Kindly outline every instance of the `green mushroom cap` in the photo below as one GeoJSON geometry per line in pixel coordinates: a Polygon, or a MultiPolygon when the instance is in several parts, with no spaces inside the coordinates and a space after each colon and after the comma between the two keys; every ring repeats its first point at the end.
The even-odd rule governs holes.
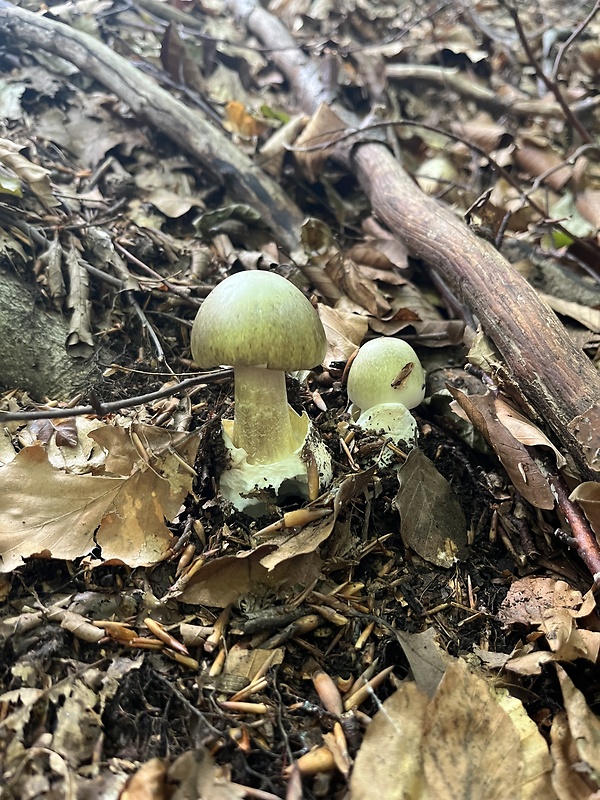
{"type": "Polygon", "coordinates": [[[251,367],[262,366],[272,370],[289,371],[311,368],[322,362],[326,351],[326,338],[322,324],[313,306],[296,286],[279,275],[263,271],[248,271],[232,275],[219,283],[204,301],[194,321],[191,338],[191,351],[195,362],[203,369],[221,364],[251,367]]]}

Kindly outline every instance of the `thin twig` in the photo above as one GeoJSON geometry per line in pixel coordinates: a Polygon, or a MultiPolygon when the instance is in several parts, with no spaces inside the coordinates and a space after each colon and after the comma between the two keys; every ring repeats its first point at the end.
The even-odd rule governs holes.
{"type": "Polygon", "coordinates": [[[500,0],[500,4],[506,9],[512,18],[522,46],[529,62],[538,77],[544,84],[560,105],[567,120],[578,133],[581,139],[586,143],[591,143],[592,139],[581,123],[574,114],[564,98],[556,81],[547,76],[541,67],[533,52],[528,38],[523,28],[517,9],[510,3],[505,0],[500,0]]]}
{"type": "Polygon", "coordinates": [[[559,48],[550,76],[550,80],[556,83],[561,63],[567,50],[575,40],[579,37],[595,16],[600,8],[600,0],[596,0],[594,6],[586,18],[576,27],[568,38],[559,48]]]}
{"type": "Polygon", "coordinates": [[[141,405],[171,396],[203,383],[210,383],[233,377],[233,369],[229,368],[202,374],[196,377],[187,379],[176,385],[148,394],[106,403],[96,402],[89,405],[70,408],[57,408],[24,412],[8,412],[0,410],[0,425],[9,421],[28,421],[42,419],[54,419],[88,415],[105,416],[125,408],[141,405]]]}
{"type": "Polygon", "coordinates": [[[577,552],[591,573],[595,584],[600,584],[600,547],[581,508],[569,499],[569,491],[562,477],[544,469],[548,482],[558,505],[570,527],[577,552]]]}

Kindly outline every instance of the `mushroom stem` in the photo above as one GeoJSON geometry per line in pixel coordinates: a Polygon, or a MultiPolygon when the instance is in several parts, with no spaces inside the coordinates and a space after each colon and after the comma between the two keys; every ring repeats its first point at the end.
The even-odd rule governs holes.
{"type": "Polygon", "coordinates": [[[251,464],[269,464],[281,460],[294,452],[297,447],[295,443],[290,420],[284,372],[260,367],[234,366],[235,402],[233,444],[247,452],[247,461],[251,464]]]}

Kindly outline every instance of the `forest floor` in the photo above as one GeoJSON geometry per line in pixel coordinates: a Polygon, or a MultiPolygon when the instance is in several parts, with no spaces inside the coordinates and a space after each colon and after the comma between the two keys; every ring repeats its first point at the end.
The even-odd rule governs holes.
{"type": "MultiPolygon", "coordinates": [[[[596,483],[584,480],[543,419],[535,415],[469,307],[377,217],[354,175],[309,142],[326,142],[322,107],[309,120],[273,48],[247,30],[237,3],[214,0],[17,3],[21,42],[0,28],[0,282],[29,298],[32,327],[41,320],[66,340],[68,359],[78,359],[74,374],[60,366],[63,393],[43,391],[45,336],[27,337],[27,325],[0,291],[0,319],[10,320],[0,364],[0,798],[122,798],[128,800],[271,798],[424,798],[600,798],[600,730],[597,669],[600,631],[592,574],[573,548],[564,508],[599,524],[596,483]],[[217,487],[224,462],[220,419],[234,416],[231,369],[198,373],[190,352],[190,326],[204,298],[224,277],[257,268],[290,278],[313,303],[325,328],[329,349],[321,367],[288,378],[290,405],[307,412],[333,458],[333,484],[307,505],[293,499],[255,519],[224,504],[217,487]],[[362,342],[380,336],[399,336],[414,345],[427,373],[426,400],[415,410],[419,445],[409,452],[352,424],[346,391],[347,366],[362,342]],[[214,128],[226,168],[198,163],[163,119],[140,118],[118,81],[120,62],[214,128]],[[283,192],[275,213],[303,220],[297,242],[283,242],[228,160],[229,146],[283,192]],[[77,52],[95,53],[93,43],[105,43],[115,57],[108,79],[77,52]],[[72,53],[48,44],[58,23],[78,33],[72,53]],[[566,482],[562,511],[555,508],[547,470],[566,482]],[[50,22],[45,37],[33,38],[34,19],[50,22]]],[[[600,133],[600,4],[580,3],[565,22],[560,5],[541,0],[518,9],[507,3],[272,0],[267,10],[284,24],[334,100],[362,120],[372,115],[372,137],[385,141],[421,190],[452,208],[467,227],[494,244],[558,315],[574,342],[594,363],[600,342],[599,280],[600,164],[593,142],[600,133]]]]}

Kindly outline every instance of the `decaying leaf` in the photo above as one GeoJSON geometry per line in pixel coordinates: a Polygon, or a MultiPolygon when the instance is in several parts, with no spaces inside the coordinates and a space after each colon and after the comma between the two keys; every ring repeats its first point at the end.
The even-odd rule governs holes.
{"type": "Polygon", "coordinates": [[[208,751],[203,748],[195,751],[189,751],[179,756],[168,771],[168,779],[169,795],[172,800],[190,800],[194,798],[206,798],[212,800],[242,800],[246,795],[246,788],[231,783],[224,768],[216,765],[208,751]]]}
{"type": "Polygon", "coordinates": [[[538,628],[544,635],[549,650],[534,649],[532,645],[526,645],[515,652],[505,664],[506,669],[519,674],[540,674],[543,665],[552,661],[572,661],[583,659],[596,663],[600,649],[600,632],[578,626],[578,621],[592,613],[595,608],[595,601],[591,591],[583,598],[577,590],[572,589],[563,581],[531,576],[514,581],[500,609],[499,617],[505,625],[518,625],[538,628]]]}
{"type": "Polygon", "coordinates": [[[469,395],[448,385],[449,391],[472,423],[482,434],[488,443],[493,448],[509,475],[512,482],[522,496],[535,506],[542,509],[552,509],[554,505],[554,498],[547,482],[525,445],[520,442],[499,419],[496,407],[496,399],[492,393],[481,395],[469,395]]]}
{"type": "Polygon", "coordinates": [[[365,800],[376,797],[394,800],[467,800],[478,798],[505,800],[509,798],[556,800],[550,781],[551,760],[546,742],[524,710],[521,701],[502,692],[496,694],[485,680],[470,672],[464,660],[456,659],[449,665],[432,701],[411,682],[406,682],[385,702],[369,727],[356,759],[351,782],[351,800],[365,800]]]}
{"type": "Polygon", "coordinates": [[[302,133],[295,142],[295,159],[309,181],[315,182],[318,178],[329,155],[331,147],[327,147],[328,144],[333,145],[346,130],[346,126],[338,116],[330,109],[329,105],[321,104],[310,120],[302,133]]]}
{"type": "Polygon", "coordinates": [[[375,797],[387,800],[424,800],[426,796],[422,764],[421,743],[429,699],[411,682],[407,682],[386,701],[367,729],[362,745],[357,755],[351,779],[351,800],[371,800],[375,797]]]}
{"type": "Polygon", "coordinates": [[[589,778],[597,790],[600,789],[600,720],[590,709],[581,691],[577,689],[563,668],[557,664],[556,668],[563,695],[568,723],[573,742],[576,748],[581,764],[581,772],[589,778]]]}
{"type": "Polygon", "coordinates": [[[407,460],[400,470],[398,476],[400,487],[394,503],[399,512],[401,521],[401,534],[404,544],[414,550],[423,558],[439,566],[450,568],[463,554],[467,543],[465,518],[461,507],[453,493],[449,483],[442,477],[433,464],[421,451],[416,448],[410,452],[407,460]]]}
{"type": "Polygon", "coordinates": [[[368,329],[368,323],[365,317],[347,312],[341,311],[319,303],[317,310],[326,333],[328,347],[324,363],[327,365],[334,361],[346,361],[360,345],[368,329]]]}
{"type": "Polygon", "coordinates": [[[188,464],[193,463],[198,443],[198,436],[189,436],[177,445],[167,431],[146,426],[133,426],[132,435],[146,442],[146,461],[128,432],[112,425],[91,431],[90,436],[108,450],[104,474],[77,475],[52,467],[44,449],[39,446],[26,447],[0,471],[0,539],[1,571],[10,571],[22,563],[22,559],[34,555],[72,560],[89,553],[98,544],[102,547],[104,559],[115,559],[132,566],[153,564],[161,559],[172,537],[163,520],[174,516],[190,488],[193,474],[188,464]]]}

